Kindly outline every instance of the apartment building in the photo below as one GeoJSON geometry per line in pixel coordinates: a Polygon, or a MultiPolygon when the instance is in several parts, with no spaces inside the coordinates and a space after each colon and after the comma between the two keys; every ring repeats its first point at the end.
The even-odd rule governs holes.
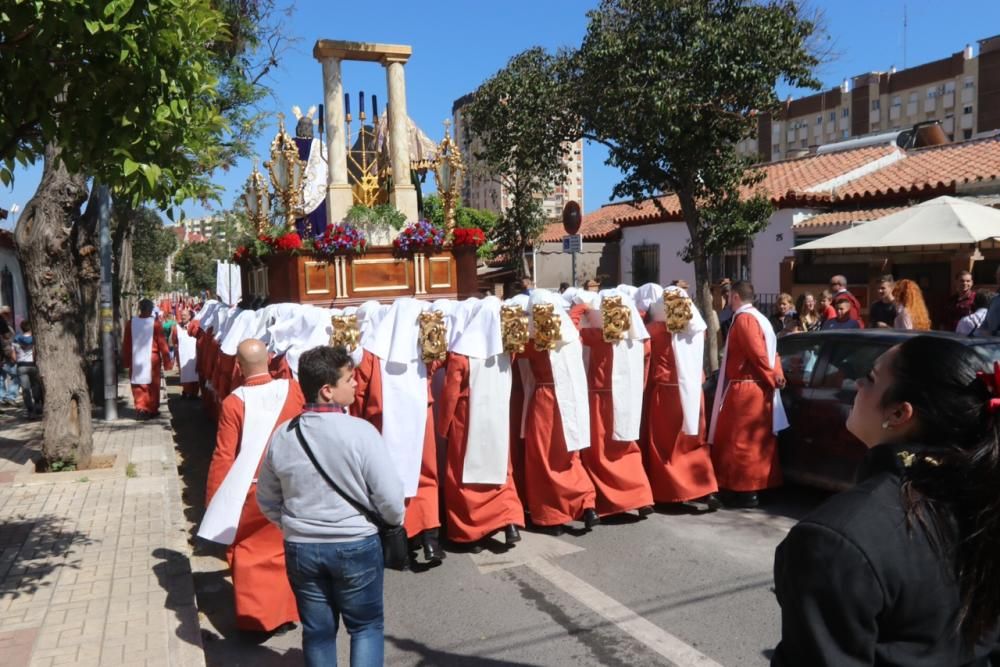
{"type": "Polygon", "coordinates": [[[873,134],[907,129],[918,123],[937,120],[950,141],[964,141],[1000,128],[1000,35],[978,41],[978,56],[971,45],[949,57],[898,71],[893,68],[886,72],[873,71],[845,81],[837,88],[787,102],[784,109],[773,117],[764,113],[758,118],[758,137],[740,142],[738,149],[742,155],[755,156],[765,162],[800,156],[821,145],[873,134]]]}
{"type": "Polygon", "coordinates": [[[199,218],[186,218],[179,223],[184,227],[186,239],[188,235],[198,235],[204,239],[225,240],[225,228],[222,224],[222,218],[217,216],[208,216],[199,218]]]}
{"type": "MultiPolygon", "coordinates": [[[[472,100],[472,93],[460,98],[453,103],[452,109],[455,138],[460,147],[466,167],[461,195],[464,205],[474,208],[488,210],[499,213],[510,206],[510,197],[494,174],[489,173],[485,166],[473,157],[481,145],[478,138],[469,133],[461,110],[472,100]]],[[[578,201],[582,206],[584,189],[583,168],[583,143],[581,139],[570,146],[565,159],[567,169],[566,180],[562,184],[552,187],[549,191],[537,194],[546,218],[552,220],[561,218],[563,208],[568,201],[578,201]]]]}

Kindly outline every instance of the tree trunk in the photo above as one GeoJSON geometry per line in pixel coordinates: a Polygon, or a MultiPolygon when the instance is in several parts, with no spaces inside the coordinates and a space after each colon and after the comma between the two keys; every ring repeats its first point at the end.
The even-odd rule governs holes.
{"type": "Polygon", "coordinates": [[[709,265],[709,258],[705,252],[703,242],[700,236],[700,215],[694,198],[690,193],[682,191],[678,193],[684,218],[687,222],[690,237],[692,262],[695,270],[695,302],[707,324],[704,366],[707,375],[719,369],[719,337],[720,325],[717,313],[715,312],[711,287],[711,279],[709,265]]]}
{"type": "Polygon", "coordinates": [[[132,239],[132,226],[128,216],[122,214],[114,231],[113,240],[114,267],[113,272],[113,301],[115,325],[115,341],[121,341],[124,334],[124,320],[137,311],[135,280],[133,268],[132,239]]]}
{"type": "Polygon", "coordinates": [[[100,284],[100,259],[98,233],[97,201],[93,192],[83,215],[74,227],[73,240],[80,293],[80,316],[82,327],[82,341],[87,374],[90,378],[101,357],[100,318],[99,288],[100,284]]]}
{"type": "Polygon", "coordinates": [[[47,462],[74,460],[79,467],[89,466],[92,449],[91,403],[84,369],[78,258],[73,242],[74,229],[80,220],[79,209],[87,196],[84,176],[69,173],[57,160],[58,149],[50,145],[46,150],[41,182],[34,196],[26,205],[15,229],[15,239],[30,302],[30,318],[34,329],[36,362],[45,387],[43,456],[47,462]]]}

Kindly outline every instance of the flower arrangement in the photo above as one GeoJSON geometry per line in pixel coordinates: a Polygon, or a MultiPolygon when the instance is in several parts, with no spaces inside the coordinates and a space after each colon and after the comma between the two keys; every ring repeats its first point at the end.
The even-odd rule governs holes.
{"type": "Polygon", "coordinates": [[[303,241],[297,232],[292,231],[273,238],[271,245],[275,251],[293,251],[303,249],[303,241]]]}
{"type": "Polygon", "coordinates": [[[314,240],[314,247],[317,253],[325,255],[330,255],[341,253],[363,254],[367,249],[367,240],[361,231],[349,223],[343,222],[336,225],[328,226],[322,235],[317,236],[314,240]]]}
{"type": "Polygon", "coordinates": [[[480,228],[457,228],[454,230],[453,241],[453,246],[470,246],[478,248],[486,242],[485,234],[480,228]]]}
{"type": "Polygon", "coordinates": [[[393,242],[394,249],[400,254],[407,254],[419,251],[435,251],[440,250],[444,243],[445,235],[444,230],[425,220],[421,220],[404,228],[393,242]]]}
{"type": "Polygon", "coordinates": [[[252,256],[251,249],[244,245],[240,245],[235,251],[232,257],[233,262],[238,263],[242,262],[248,259],[252,256]]]}

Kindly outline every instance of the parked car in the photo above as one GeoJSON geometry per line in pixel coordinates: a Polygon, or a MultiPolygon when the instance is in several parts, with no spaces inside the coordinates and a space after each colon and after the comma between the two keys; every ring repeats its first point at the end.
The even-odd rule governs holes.
{"type": "MultiPolygon", "coordinates": [[[[781,395],[791,426],[779,434],[779,449],[784,477],[789,481],[839,491],[852,485],[866,450],[865,446],[846,429],[846,421],[854,401],[857,379],[866,376],[879,356],[892,347],[915,335],[928,335],[956,340],[972,347],[982,356],[985,370],[1000,358],[1000,338],[970,338],[943,332],[920,332],[884,329],[838,330],[793,334],[778,339],[778,349],[787,384],[781,395]]],[[[706,383],[706,398],[709,406],[714,395],[714,381],[706,383]]]]}

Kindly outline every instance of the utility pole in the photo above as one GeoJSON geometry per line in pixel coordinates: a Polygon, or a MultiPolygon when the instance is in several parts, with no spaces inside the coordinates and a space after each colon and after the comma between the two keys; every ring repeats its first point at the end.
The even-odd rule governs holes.
{"type": "Polygon", "coordinates": [[[100,311],[104,388],[104,421],[114,421],[118,419],[117,408],[117,370],[115,359],[113,334],[114,330],[112,275],[112,245],[110,228],[111,200],[109,188],[105,185],[95,183],[94,187],[97,191],[99,239],[101,267],[100,302],[100,311]]]}

